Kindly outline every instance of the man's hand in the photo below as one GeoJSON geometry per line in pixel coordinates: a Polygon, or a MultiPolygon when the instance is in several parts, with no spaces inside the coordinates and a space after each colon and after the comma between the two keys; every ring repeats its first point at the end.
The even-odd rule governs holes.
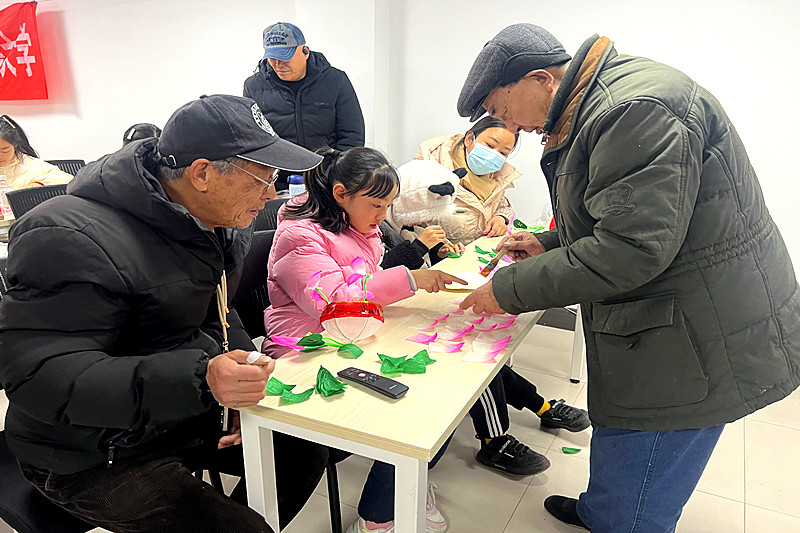
{"type": "Polygon", "coordinates": [[[469,284],[465,281],[448,273],[439,270],[427,269],[419,269],[410,271],[416,282],[418,288],[423,289],[430,293],[439,291],[445,289],[447,285],[454,282],[464,285],[469,284]]]}
{"type": "Polygon", "coordinates": [[[217,356],[209,361],[206,374],[206,380],[214,397],[220,404],[230,408],[236,408],[254,405],[264,398],[266,384],[275,366],[275,361],[269,357],[263,356],[252,364],[247,364],[248,352],[241,350],[234,350],[217,356]]]}
{"type": "Polygon", "coordinates": [[[433,225],[425,228],[421,234],[417,238],[430,249],[439,243],[446,241],[446,235],[444,230],[438,225],[433,225]]]}
{"type": "Polygon", "coordinates": [[[472,307],[474,313],[479,314],[485,312],[493,314],[498,314],[507,313],[500,306],[493,294],[492,280],[481,286],[464,299],[459,306],[462,309],[468,309],[472,307]]]}
{"type": "Polygon", "coordinates": [[[231,418],[231,428],[226,436],[221,437],[218,443],[218,449],[222,449],[231,446],[238,445],[242,443],[239,411],[230,408],[229,415],[231,418]]]}
{"type": "Polygon", "coordinates": [[[465,252],[465,248],[463,244],[459,242],[455,243],[451,245],[453,246],[445,245],[439,248],[437,255],[441,258],[446,257],[449,252],[453,252],[459,255],[463,255],[465,252]]]}
{"type": "Polygon", "coordinates": [[[506,233],[508,227],[504,218],[498,215],[496,215],[488,220],[483,233],[485,235],[488,237],[494,237],[502,235],[506,233]]]}
{"type": "Polygon", "coordinates": [[[525,231],[520,231],[512,234],[501,240],[495,249],[499,252],[501,248],[506,247],[507,255],[515,261],[520,261],[538,255],[542,254],[546,251],[536,236],[529,232],[525,231]]]}

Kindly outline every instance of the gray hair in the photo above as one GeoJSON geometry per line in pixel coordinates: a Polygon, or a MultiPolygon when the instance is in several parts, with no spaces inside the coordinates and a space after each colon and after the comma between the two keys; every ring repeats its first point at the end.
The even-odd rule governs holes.
{"type": "MultiPolygon", "coordinates": [[[[168,183],[177,181],[181,179],[187,167],[171,168],[164,166],[159,166],[159,179],[164,182],[168,183]]],[[[226,175],[232,173],[234,169],[234,164],[235,156],[219,160],[211,161],[211,165],[221,174],[226,175]]]]}

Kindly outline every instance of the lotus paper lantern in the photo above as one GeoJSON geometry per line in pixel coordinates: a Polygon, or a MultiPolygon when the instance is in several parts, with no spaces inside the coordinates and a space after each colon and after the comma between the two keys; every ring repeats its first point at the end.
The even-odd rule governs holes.
{"type": "Polygon", "coordinates": [[[340,340],[350,343],[372,336],[384,324],[384,318],[382,306],[376,303],[368,301],[333,301],[326,306],[320,319],[321,324],[328,334],[340,340]]]}

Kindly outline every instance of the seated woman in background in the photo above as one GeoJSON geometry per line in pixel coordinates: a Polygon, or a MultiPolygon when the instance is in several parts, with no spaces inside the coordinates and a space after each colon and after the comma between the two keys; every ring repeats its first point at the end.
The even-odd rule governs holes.
{"type": "Polygon", "coordinates": [[[441,223],[450,241],[467,244],[485,235],[492,237],[504,234],[507,230],[513,210],[505,192],[521,174],[515,167],[505,161],[518,142],[518,136],[507,129],[502,121],[491,117],[485,117],[477,122],[464,134],[449,135],[426,140],[419,147],[414,159],[430,159],[438,162],[461,177],[456,193],[456,213],[441,223]]]}
{"type": "Polygon", "coordinates": [[[133,125],[127,129],[123,135],[123,146],[137,140],[141,140],[154,137],[160,137],[162,130],[158,127],[149,123],[139,123],[133,125]]]}
{"type": "Polygon", "coordinates": [[[68,183],[74,176],[61,170],[57,167],[39,158],[37,153],[31,146],[25,133],[19,125],[7,115],[0,115],[0,175],[5,175],[8,184],[14,189],[20,189],[48,185],[68,183]]]}

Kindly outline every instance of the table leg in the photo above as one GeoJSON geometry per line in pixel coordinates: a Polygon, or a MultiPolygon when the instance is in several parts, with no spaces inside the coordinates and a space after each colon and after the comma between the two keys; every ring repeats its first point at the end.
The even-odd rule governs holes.
{"type": "Polygon", "coordinates": [[[425,531],[427,478],[427,462],[402,456],[395,464],[395,533],[413,533],[425,531]]]}
{"type": "Polygon", "coordinates": [[[266,521],[276,533],[281,533],[278,515],[278,504],[276,487],[275,464],[273,446],[272,430],[260,427],[258,423],[259,417],[245,412],[240,412],[245,475],[249,507],[265,517],[266,521]]]}
{"type": "Polygon", "coordinates": [[[581,380],[584,359],[585,345],[583,331],[583,326],[581,314],[581,308],[578,304],[577,309],[572,351],[571,367],[570,372],[570,382],[577,383],[581,380]]]}

